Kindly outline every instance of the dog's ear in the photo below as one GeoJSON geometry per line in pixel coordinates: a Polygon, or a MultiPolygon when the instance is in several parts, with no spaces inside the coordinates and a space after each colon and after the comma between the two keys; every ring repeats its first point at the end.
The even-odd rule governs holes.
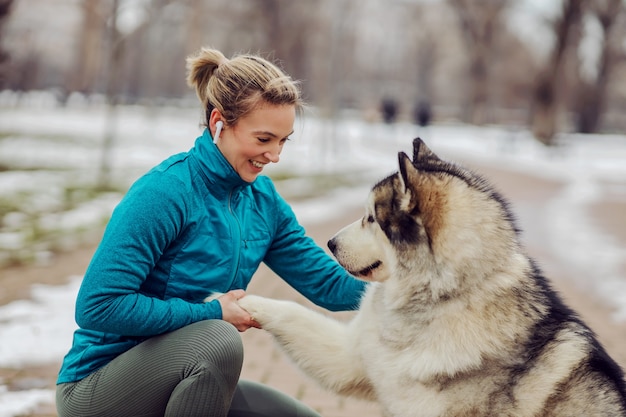
{"type": "Polygon", "coordinates": [[[409,189],[408,185],[411,180],[411,176],[414,176],[417,170],[414,164],[404,152],[400,152],[398,155],[399,167],[400,178],[402,183],[401,185],[404,192],[405,192],[409,189]]]}
{"type": "Polygon", "coordinates": [[[399,204],[398,208],[403,212],[407,213],[412,211],[413,206],[417,203],[419,191],[419,187],[414,186],[419,182],[420,171],[404,152],[400,152],[398,155],[399,161],[399,187],[402,193],[399,197],[398,204],[399,204]]]}
{"type": "Polygon", "coordinates": [[[413,163],[417,166],[420,162],[424,162],[428,160],[433,161],[438,161],[439,157],[428,148],[425,143],[422,139],[418,137],[413,140],[413,163]]]}

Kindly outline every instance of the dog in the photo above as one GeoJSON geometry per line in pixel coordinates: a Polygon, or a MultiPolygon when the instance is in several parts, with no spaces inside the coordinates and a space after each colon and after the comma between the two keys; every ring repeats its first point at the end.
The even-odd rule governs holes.
{"type": "Polygon", "coordinates": [[[376,184],[370,191],[364,216],[332,237],[327,245],[340,264],[356,277],[370,282],[355,317],[345,323],[289,301],[247,295],[238,302],[257,320],[301,370],[329,391],[379,402],[385,417],[444,417],[498,416],[519,417],[626,416],[626,386],[621,368],[606,352],[590,329],[562,300],[524,249],[509,204],[483,177],[456,164],[442,160],[419,137],[413,141],[413,160],[401,151],[398,155],[399,170],[376,184]]]}

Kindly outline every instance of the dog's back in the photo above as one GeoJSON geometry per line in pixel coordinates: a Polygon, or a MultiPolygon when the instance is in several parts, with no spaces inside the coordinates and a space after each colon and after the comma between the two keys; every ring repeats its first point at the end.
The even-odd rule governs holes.
{"type": "Polygon", "coordinates": [[[544,386],[550,394],[538,415],[543,416],[626,416],[626,386],[622,369],[607,353],[592,331],[561,299],[550,287],[538,268],[534,266],[532,276],[545,296],[549,309],[543,319],[537,322],[526,345],[527,358],[525,363],[519,370],[519,378],[517,382],[516,397],[521,399],[526,395],[532,396],[544,386]],[[551,376],[555,381],[550,381],[551,376]]]}

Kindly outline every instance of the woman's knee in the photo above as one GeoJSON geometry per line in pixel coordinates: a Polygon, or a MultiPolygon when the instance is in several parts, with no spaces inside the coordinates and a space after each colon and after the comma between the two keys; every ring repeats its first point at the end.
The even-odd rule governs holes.
{"type": "Polygon", "coordinates": [[[241,336],[237,329],[229,323],[221,320],[204,320],[185,327],[182,335],[180,335],[187,345],[192,348],[195,354],[200,358],[211,361],[219,367],[222,365],[228,367],[236,367],[239,373],[243,362],[243,344],[241,336]]]}

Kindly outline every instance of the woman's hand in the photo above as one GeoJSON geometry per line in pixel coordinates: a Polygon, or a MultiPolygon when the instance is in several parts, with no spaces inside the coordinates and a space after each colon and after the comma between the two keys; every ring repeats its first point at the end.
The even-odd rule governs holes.
{"type": "Polygon", "coordinates": [[[238,331],[243,332],[252,327],[261,328],[260,324],[254,320],[248,312],[239,306],[237,300],[245,296],[245,291],[240,289],[230,291],[218,297],[217,299],[221,306],[222,312],[222,319],[230,323],[236,327],[238,331]]]}

